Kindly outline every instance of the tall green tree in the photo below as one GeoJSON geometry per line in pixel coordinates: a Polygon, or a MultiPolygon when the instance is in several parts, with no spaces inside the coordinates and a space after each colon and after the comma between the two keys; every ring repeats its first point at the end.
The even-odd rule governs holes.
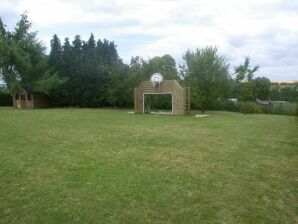
{"type": "Polygon", "coordinates": [[[258,85],[258,89],[257,91],[256,83],[254,79],[255,72],[259,71],[260,66],[258,65],[252,67],[250,61],[251,60],[249,57],[245,57],[243,64],[237,65],[239,66],[234,67],[234,75],[236,75],[235,80],[233,92],[235,97],[241,100],[242,101],[255,101],[256,97],[260,96],[260,98],[266,98],[269,96],[268,95],[263,84],[267,83],[266,82],[265,80],[257,80],[258,85]]]}
{"type": "MultiPolygon", "coordinates": [[[[119,86],[123,78],[114,73],[121,72],[118,74],[123,74],[122,69],[118,69],[122,63],[118,56],[116,46],[114,43],[107,40],[101,41],[102,40],[95,41],[94,35],[92,33],[87,41],[82,40],[80,36],[76,35],[71,43],[67,37],[62,46],[62,68],[58,69],[60,77],[65,77],[69,80],[55,93],[55,102],[59,103],[59,105],[76,106],[87,107],[96,107],[109,105],[116,100],[111,100],[116,98],[119,96],[111,96],[119,93],[116,91],[108,91],[108,88],[114,88],[116,84],[110,85],[106,84],[112,80],[119,86]],[[106,98],[108,95],[110,100],[106,98]]],[[[55,60],[55,67],[59,67],[59,60],[55,60]]],[[[53,43],[57,43],[56,39],[60,39],[54,36],[52,42],[53,43]]],[[[52,46],[59,46],[57,44],[52,46]]]]}
{"type": "Polygon", "coordinates": [[[72,62],[71,48],[71,44],[69,40],[69,38],[65,38],[64,42],[62,46],[62,67],[61,71],[63,76],[69,76],[71,72],[72,62]]]}
{"type": "Polygon", "coordinates": [[[185,53],[184,58],[186,65],[183,72],[185,81],[187,85],[191,87],[191,96],[192,102],[194,106],[201,109],[202,113],[215,101],[222,100],[227,96],[229,88],[229,74],[228,70],[229,66],[224,56],[218,54],[218,51],[216,47],[207,47],[202,49],[198,49],[194,51],[189,50],[185,53]]]}
{"type": "Polygon", "coordinates": [[[96,42],[92,33],[90,36],[90,37],[87,42],[84,42],[82,50],[83,57],[82,60],[83,60],[82,63],[85,74],[86,72],[85,76],[95,76],[98,70],[98,64],[99,58],[96,53],[96,42]]]}
{"type": "Polygon", "coordinates": [[[261,66],[257,65],[252,68],[251,69],[250,63],[250,59],[249,57],[245,57],[244,63],[239,65],[234,68],[236,77],[236,80],[239,82],[244,82],[251,81],[253,79],[254,75],[254,73],[258,71],[260,67],[261,66]]]}
{"type": "Polygon", "coordinates": [[[298,103],[298,84],[292,84],[294,85],[289,85],[283,88],[281,88],[280,93],[280,100],[288,101],[290,102],[294,102],[298,103]]]}
{"type": "Polygon", "coordinates": [[[238,83],[239,93],[239,94],[238,98],[242,101],[255,101],[257,96],[256,93],[256,85],[254,80],[252,80],[248,82],[238,83]]]}
{"type": "Polygon", "coordinates": [[[55,34],[52,39],[50,45],[51,43],[51,49],[49,57],[49,65],[53,67],[55,67],[56,70],[61,70],[63,65],[62,56],[63,52],[62,49],[61,42],[57,35],[55,34]]]}
{"type": "MultiPolygon", "coordinates": [[[[45,48],[40,41],[36,38],[37,32],[29,32],[31,25],[26,14],[22,14],[19,22],[15,25],[14,31],[10,32],[3,23],[2,19],[0,17],[0,75],[1,77],[7,85],[9,92],[12,96],[16,93],[22,84],[31,84],[40,79],[45,71],[46,65],[45,48]]],[[[14,104],[15,107],[15,101],[14,104]]]]}
{"type": "Polygon", "coordinates": [[[82,70],[81,72],[83,66],[82,65],[83,53],[82,49],[83,45],[83,43],[81,39],[80,35],[76,35],[72,43],[71,49],[71,53],[72,65],[71,63],[72,72],[73,72],[77,75],[81,75],[82,70]]]}
{"type": "Polygon", "coordinates": [[[270,97],[270,87],[271,83],[269,79],[265,77],[258,77],[254,79],[255,85],[255,87],[256,97],[262,100],[268,100],[270,97]]]}
{"type": "Polygon", "coordinates": [[[280,87],[277,83],[277,85],[272,85],[270,89],[270,99],[273,100],[280,100],[280,87]]]}
{"type": "Polygon", "coordinates": [[[295,103],[298,103],[298,84],[274,84],[276,85],[272,85],[270,89],[270,99],[279,101],[277,100],[287,101],[295,103]]]}
{"type": "Polygon", "coordinates": [[[162,74],[164,79],[170,80],[174,79],[176,80],[180,79],[177,72],[176,63],[174,58],[167,54],[162,56],[161,57],[157,56],[147,61],[143,60],[142,62],[142,66],[143,74],[145,75],[144,79],[149,79],[152,74],[154,73],[158,73],[162,74]]]}
{"type": "Polygon", "coordinates": [[[118,63],[109,71],[105,85],[105,95],[107,102],[109,106],[124,107],[132,106],[133,98],[133,92],[134,86],[132,83],[132,79],[129,66],[126,65],[121,63],[118,63]]]}

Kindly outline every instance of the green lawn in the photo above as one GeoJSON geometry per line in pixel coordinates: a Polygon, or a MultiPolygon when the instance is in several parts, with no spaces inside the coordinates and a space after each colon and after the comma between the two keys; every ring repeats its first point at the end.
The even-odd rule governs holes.
{"type": "Polygon", "coordinates": [[[162,223],[298,223],[298,122],[295,116],[263,115],[244,115],[239,113],[221,112],[209,112],[213,116],[202,118],[128,114],[126,110],[90,109],[64,109],[22,110],[6,108],[0,108],[0,223],[162,223]]]}

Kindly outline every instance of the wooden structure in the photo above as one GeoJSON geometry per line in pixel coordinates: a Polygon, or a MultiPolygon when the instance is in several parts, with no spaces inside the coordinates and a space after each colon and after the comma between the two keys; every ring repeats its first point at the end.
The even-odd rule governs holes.
{"type": "Polygon", "coordinates": [[[45,108],[50,106],[50,104],[49,99],[47,95],[41,92],[34,92],[31,88],[27,88],[23,87],[14,95],[13,99],[14,103],[14,106],[17,108],[45,108]]]}
{"type": "Polygon", "coordinates": [[[181,87],[179,83],[175,80],[164,80],[159,84],[155,86],[153,85],[151,81],[142,81],[134,90],[134,109],[135,113],[146,113],[145,96],[147,94],[171,94],[172,98],[172,115],[184,115],[186,111],[190,110],[190,91],[189,87],[185,88],[181,87]]]}

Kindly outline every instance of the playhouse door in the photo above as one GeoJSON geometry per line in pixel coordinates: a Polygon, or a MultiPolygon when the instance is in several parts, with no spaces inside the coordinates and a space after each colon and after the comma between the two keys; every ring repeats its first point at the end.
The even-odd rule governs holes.
{"type": "Polygon", "coordinates": [[[25,94],[21,94],[20,97],[21,104],[21,108],[26,108],[26,101],[25,94]]]}

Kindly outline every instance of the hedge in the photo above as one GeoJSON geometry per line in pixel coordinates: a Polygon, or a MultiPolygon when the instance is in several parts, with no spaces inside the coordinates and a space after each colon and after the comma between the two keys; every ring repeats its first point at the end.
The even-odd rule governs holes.
{"type": "Polygon", "coordinates": [[[12,106],[13,104],[11,95],[5,92],[1,91],[0,92],[0,106],[12,106]]]}

